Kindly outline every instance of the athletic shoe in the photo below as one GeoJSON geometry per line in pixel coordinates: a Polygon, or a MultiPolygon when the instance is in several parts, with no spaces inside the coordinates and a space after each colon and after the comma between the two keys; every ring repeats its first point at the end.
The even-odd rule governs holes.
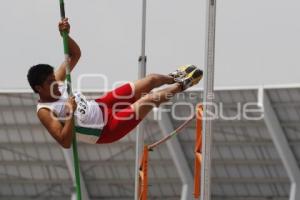
{"type": "Polygon", "coordinates": [[[182,87],[182,90],[186,90],[186,89],[195,85],[202,79],[203,75],[203,71],[199,69],[195,68],[197,69],[195,69],[191,72],[189,73],[185,76],[181,78],[177,78],[173,79],[176,80],[174,81],[180,83],[182,87]]]}
{"type": "Polygon", "coordinates": [[[180,66],[177,70],[169,74],[169,76],[173,77],[174,79],[177,78],[182,78],[197,68],[196,67],[195,65],[183,65],[185,66],[180,66]]]}

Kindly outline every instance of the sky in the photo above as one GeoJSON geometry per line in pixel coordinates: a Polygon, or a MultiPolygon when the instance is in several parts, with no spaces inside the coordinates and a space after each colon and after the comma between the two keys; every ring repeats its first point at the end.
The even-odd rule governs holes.
{"type": "MultiPolygon", "coordinates": [[[[300,84],[300,55],[300,0],[218,0],[217,5],[215,87],[229,87],[300,84]]],[[[72,74],[74,88],[101,90],[109,89],[123,81],[136,80],[138,71],[138,59],[141,49],[141,18],[142,0],[91,0],[87,1],[73,0],[65,0],[66,12],[72,26],[71,35],[80,45],[82,52],[82,57],[72,74]]],[[[57,29],[57,24],[60,19],[59,6],[59,1],[47,0],[10,0],[2,3],[0,9],[0,49],[1,55],[0,64],[2,71],[0,75],[0,90],[30,89],[26,79],[27,70],[34,64],[47,63],[56,67],[64,60],[62,41],[57,29]]],[[[195,64],[204,69],[206,29],[206,0],[150,0],[147,5],[147,32],[146,37],[147,73],[156,73],[167,74],[183,64],[195,64]]]]}

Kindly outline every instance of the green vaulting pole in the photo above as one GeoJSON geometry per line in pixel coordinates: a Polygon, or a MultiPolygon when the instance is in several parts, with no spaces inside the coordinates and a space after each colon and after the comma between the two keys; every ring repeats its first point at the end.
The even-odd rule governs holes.
{"type": "MultiPolygon", "coordinates": [[[[77,142],[74,129],[73,127],[73,137],[72,142],[73,152],[74,166],[76,182],[76,190],[77,200],[81,200],[81,191],[80,178],[79,163],[77,146],[77,142]]],[[[64,31],[62,34],[63,40],[64,51],[65,57],[65,61],[67,65],[66,70],[67,89],[68,93],[69,96],[73,96],[73,94],[71,84],[71,78],[69,61],[70,59],[69,52],[68,37],[68,33],[64,31]]],[[[60,2],[60,8],[61,18],[62,20],[65,19],[65,15],[64,0],[59,0],[60,2]]]]}

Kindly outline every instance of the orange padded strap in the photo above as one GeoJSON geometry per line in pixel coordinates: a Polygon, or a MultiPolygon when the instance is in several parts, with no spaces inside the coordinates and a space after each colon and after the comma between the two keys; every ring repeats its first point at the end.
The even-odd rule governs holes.
{"type": "Polygon", "coordinates": [[[200,181],[201,177],[201,170],[202,156],[201,152],[202,146],[202,123],[203,109],[202,105],[198,105],[197,107],[196,114],[196,137],[195,154],[195,158],[194,177],[194,196],[195,198],[199,198],[200,196],[201,185],[200,181]]]}
{"type": "Polygon", "coordinates": [[[148,145],[145,145],[144,148],[143,154],[140,165],[139,182],[139,200],[147,200],[148,186],[148,151],[148,145]]]}

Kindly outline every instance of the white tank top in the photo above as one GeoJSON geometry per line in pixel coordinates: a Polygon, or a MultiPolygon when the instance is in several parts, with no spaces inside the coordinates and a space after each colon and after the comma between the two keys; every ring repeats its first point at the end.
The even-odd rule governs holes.
{"type": "MultiPolygon", "coordinates": [[[[77,108],[74,113],[75,117],[75,129],[76,135],[78,140],[83,142],[95,144],[98,140],[104,126],[103,114],[98,104],[93,100],[87,100],[85,96],[80,93],[74,93],[76,104],[77,102],[77,108]]],[[[66,85],[60,85],[59,88],[61,95],[58,101],[48,103],[44,103],[39,102],[37,105],[37,112],[42,108],[46,108],[52,111],[56,116],[61,123],[64,123],[67,117],[66,108],[65,104],[66,104],[68,97],[66,85]]]]}

